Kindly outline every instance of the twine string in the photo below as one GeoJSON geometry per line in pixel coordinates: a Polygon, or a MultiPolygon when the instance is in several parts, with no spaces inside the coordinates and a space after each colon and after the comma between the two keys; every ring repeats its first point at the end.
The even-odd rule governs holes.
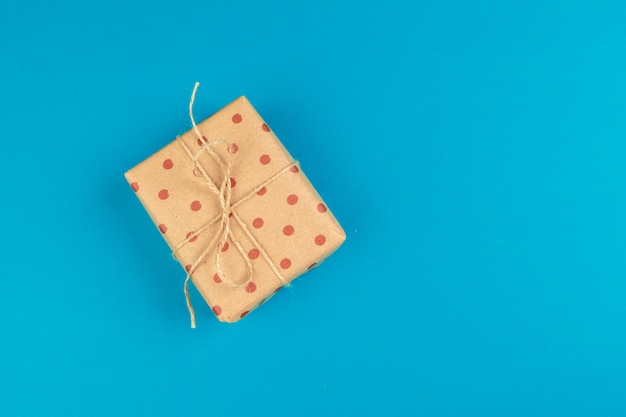
{"type": "Polygon", "coordinates": [[[189,311],[192,329],[196,327],[195,313],[189,295],[189,282],[193,273],[201,264],[205,262],[211,251],[215,250],[215,256],[214,260],[218,277],[227,285],[238,288],[244,287],[252,280],[253,268],[251,262],[239,240],[234,236],[231,226],[231,217],[236,222],[283,285],[289,284],[278,268],[273,262],[266,251],[253,235],[246,224],[234,210],[238,206],[253,196],[260,190],[273,182],[293,167],[299,165],[293,161],[234,203],[232,201],[232,187],[230,176],[234,157],[231,143],[222,139],[208,141],[202,136],[193,116],[193,106],[199,82],[195,82],[189,105],[189,114],[192,125],[192,129],[202,146],[196,153],[192,152],[184,141],[179,136],[177,141],[182,147],[195,166],[195,171],[200,174],[200,181],[204,183],[209,191],[216,196],[220,207],[219,213],[197,229],[188,234],[187,238],[174,248],[173,255],[176,260],[179,251],[193,239],[197,237],[208,229],[217,224],[217,230],[202,252],[190,266],[186,267],[187,273],[184,283],[184,291],[187,307],[189,311]],[[223,271],[221,261],[222,249],[229,239],[232,242],[240,256],[246,264],[246,278],[242,283],[236,284],[223,271]],[[200,161],[201,155],[208,155],[217,165],[221,169],[222,179],[219,185],[214,182],[200,161]],[[227,157],[225,161],[212,147],[216,145],[227,145],[227,157]]]}

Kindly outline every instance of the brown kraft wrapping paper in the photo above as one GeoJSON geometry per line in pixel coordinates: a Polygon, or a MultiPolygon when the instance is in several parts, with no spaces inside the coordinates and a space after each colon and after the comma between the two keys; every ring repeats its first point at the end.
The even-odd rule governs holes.
{"type": "Polygon", "coordinates": [[[318,265],[345,241],[345,233],[298,165],[246,98],[242,96],[190,130],[127,172],[125,177],[180,263],[190,274],[191,280],[221,322],[235,322],[266,301],[284,285],[318,265]]]}

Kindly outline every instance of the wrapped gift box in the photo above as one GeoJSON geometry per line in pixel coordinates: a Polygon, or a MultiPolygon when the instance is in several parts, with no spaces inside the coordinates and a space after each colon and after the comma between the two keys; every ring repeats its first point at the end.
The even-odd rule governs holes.
{"type": "Polygon", "coordinates": [[[345,241],[345,233],[298,165],[245,97],[240,97],[124,174],[127,180],[188,275],[219,320],[227,322],[237,321],[266,301],[283,286],[318,265],[345,241]]]}

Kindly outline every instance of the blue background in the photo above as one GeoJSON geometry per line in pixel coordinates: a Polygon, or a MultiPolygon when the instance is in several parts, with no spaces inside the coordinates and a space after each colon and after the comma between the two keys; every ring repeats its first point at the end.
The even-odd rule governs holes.
{"type": "Polygon", "coordinates": [[[359,415],[500,416],[624,415],[626,411],[626,166],[626,7],[623,2],[544,1],[399,1],[77,2],[63,0],[55,2],[3,2],[0,6],[0,194],[0,411],[4,416],[216,415],[359,415]],[[332,258],[236,325],[219,324],[194,290],[200,328],[191,331],[182,293],[183,272],[124,179],[122,173],[189,128],[187,105],[194,81],[202,82],[194,111],[199,120],[245,93],[303,167],[344,227],[349,240],[332,258]]]}

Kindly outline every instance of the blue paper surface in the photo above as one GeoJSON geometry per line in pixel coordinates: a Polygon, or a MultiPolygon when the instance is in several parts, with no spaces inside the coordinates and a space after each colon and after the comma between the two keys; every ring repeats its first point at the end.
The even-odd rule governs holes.
{"type": "Polygon", "coordinates": [[[80,2],[6,2],[0,5],[0,189],[2,197],[0,255],[0,414],[5,416],[246,415],[290,416],[347,415],[501,416],[624,415],[626,411],[626,239],[626,76],[626,5],[622,2],[379,1],[80,2]],[[194,81],[202,82],[194,110],[200,120],[244,93],[300,163],[347,232],[347,243],[322,265],[236,325],[219,324],[196,292],[191,295],[198,311],[198,329],[190,330],[182,289],[184,274],[124,179],[122,173],[191,127],[186,108],[194,81]]]}

